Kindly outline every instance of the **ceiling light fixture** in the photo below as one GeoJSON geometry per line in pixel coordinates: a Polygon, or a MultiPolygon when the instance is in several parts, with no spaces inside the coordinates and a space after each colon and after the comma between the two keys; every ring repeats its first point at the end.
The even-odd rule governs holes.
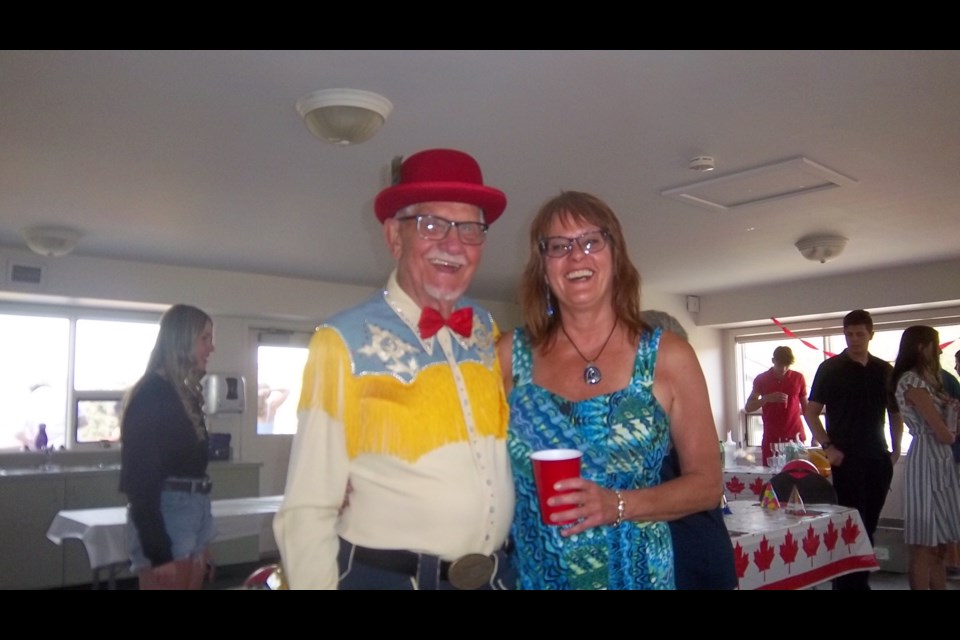
{"type": "Polygon", "coordinates": [[[42,256],[55,257],[65,256],[73,251],[83,234],[78,230],[66,227],[56,226],[36,226],[27,228],[22,231],[28,247],[34,252],[42,256]]]}
{"type": "Polygon", "coordinates": [[[848,240],[844,237],[836,235],[812,235],[799,239],[795,245],[802,255],[808,260],[825,263],[839,256],[843,251],[848,240]]]}
{"type": "Polygon", "coordinates": [[[692,158],[689,162],[688,168],[695,171],[702,172],[707,172],[712,171],[716,168],[714,158],[710,156],[703,155],[692,158]]]}
{"type": "Polygon", "coordinates": [[[296,104],[296,109],[304,120],[308,128],[314,135],[339,146],[347,146],[364,142],[372,137],[384,123],[394,107],[392,103],[384,97],[372,92],[349,89],[327,89],[313,92],[299,99],[296,104]]]}

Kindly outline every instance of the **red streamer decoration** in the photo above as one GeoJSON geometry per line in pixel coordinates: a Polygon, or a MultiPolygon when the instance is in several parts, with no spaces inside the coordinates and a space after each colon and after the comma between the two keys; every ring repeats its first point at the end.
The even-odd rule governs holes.
{"type": "MultiPolygon", "coordinates": [[[[799,340],[803,344],[808,347],[815,350],[820,350],[817,346],[807,341],[800,338],[784,325],[775,317],[771,317],[771,319],[775,325],[779,327],[788,337],[799,340]]],[[[950,340],[939,345],[940,350],[943,351],[950,345],[957,340],[950,340]]],[[[829,357],[833,357],[835,354],[825,350],[822,351],[829,357]]]]}
{"type": "MultiPolygon", "coordinates": [[[[803,344],[808,347],[815,350],[820,351],[819,347],[805,340],[800,338],[773,316],[771,319],[775,325],[779,327],[788,337],[799,340],[803,344]]],[[[835,354],[825,350],[822,351],[829,357],[833,357],[835,354]]]]}

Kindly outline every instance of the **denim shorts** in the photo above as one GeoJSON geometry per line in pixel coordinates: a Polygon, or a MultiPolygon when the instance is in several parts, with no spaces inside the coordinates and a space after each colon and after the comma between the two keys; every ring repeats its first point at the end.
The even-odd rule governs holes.
{"type": "MultiPolygon", "coordinates": [[[[180,491],[165,490],[161,491],[161,509],[166,531],[171,541],[173,559],[178,560],[201,554],[215,537],[216,533],[212,515],[210,495],[180,491]]],[[[133,572],[150,567],[152,563],[144,554],[136,528],[131,519],[128,512],[126,534],[126,540],[133,572]]]]}

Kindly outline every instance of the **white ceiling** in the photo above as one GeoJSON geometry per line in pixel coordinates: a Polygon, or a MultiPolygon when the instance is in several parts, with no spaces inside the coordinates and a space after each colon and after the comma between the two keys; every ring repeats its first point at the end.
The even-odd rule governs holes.
{"type": "Polygon", "coordinates": [[[388,183],[390,158],[432,147],[458,147],[479,159],[487,182],[508,194],[508,211],[492,228],[472,295],[511,300],[527,251],[526,228],[541,202],[564,189],[591,191],[608,201],[621,218],[645,286],[667,293],[700,295],[734,288],[960,257],[960,51],[366,51],[0,51],[0,246],[24,247],[21,229],[37,223],[71,225],[85,232],[75,254],[378,285],[392,267],[371,207],[376,193],[388,183]],[[662,191],[801,156],[855,181],[838,187],[716,212],[662,195],[662,191]],[[375,138],[357,147],[339,148],[312,136],[294,110],[296,99],[314,90],[342,87],[372,90],[391,99],[395,110],[375,138]],[[850,238],[844,254],[826,265],[804,260],[793,244],[804,234],[832,232],[850,238]],[[713,155],[717,170],[705,175],[686,168],[696,155],[713,155]]]}

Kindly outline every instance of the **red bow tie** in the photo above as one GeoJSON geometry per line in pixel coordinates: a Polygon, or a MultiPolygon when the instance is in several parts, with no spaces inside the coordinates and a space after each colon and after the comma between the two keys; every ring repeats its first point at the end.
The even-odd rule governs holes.
{"type": "Polygon", "coordinates": [[[422,312],[418,325],[422,339],[426,339],[435,335],[444,324],[464,337],[469,337],[472,332],[473,319],[472,314],[472,308],[467,307],[454,311],[448,319],[444,320],[437,310],[427,306],[422,312]]]}

